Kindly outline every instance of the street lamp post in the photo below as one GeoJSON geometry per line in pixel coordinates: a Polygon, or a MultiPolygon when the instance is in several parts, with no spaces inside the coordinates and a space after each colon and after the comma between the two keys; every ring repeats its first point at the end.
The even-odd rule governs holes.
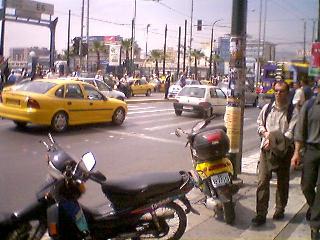
{"type": "Polygon", "coordinates": [[[146,45],[145,56],[147,60],[148,54],[148,35],[150,24],[147,24],[146,37],[146,45]]]}
{"type": "Polygon", "coordinates": [[[214,27],[217,22],[222,21],[222,19],[217,19],[219,20],[214,21],[212,25],[211,33],[211,37],[210,52],[209,67],[209,76],[211,79],[212,71],[212,66],[213,54],[212,56],[213,48],[213,41],[214,35],[213,37],[214,33],[214,27]]]}

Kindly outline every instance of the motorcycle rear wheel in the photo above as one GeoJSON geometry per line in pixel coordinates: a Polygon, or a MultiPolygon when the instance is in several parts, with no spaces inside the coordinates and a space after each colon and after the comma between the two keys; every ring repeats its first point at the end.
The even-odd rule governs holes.
{"type": "Polygon", "coordinates": [[[182,208],[177,204],[173,202],[171,202],[167,204],[163,206],[162,206],[155,210],[157,216],[161,216],[161,214],[166,213],[168,212],[173,214],[173,218],[163,218],[159,217],[159,222],[162,229],[162,231],[156,234],[148,235],[141,235],[140,238],[134,238],[137,239],[148,239],[152,238],[163,239],[168,239],[173,240],[180,239],[184,233],[186,229],[187,223],[187,219],[186,214],[182,208]]]}

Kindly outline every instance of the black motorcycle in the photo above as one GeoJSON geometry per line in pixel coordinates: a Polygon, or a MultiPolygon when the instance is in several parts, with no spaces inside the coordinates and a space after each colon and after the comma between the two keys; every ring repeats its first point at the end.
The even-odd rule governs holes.
{"type": "Polygon", "coordinates": [[[179,239],[185,231],[187,222],[186,213],[192,212],[198,214],[191,206],[185,195],[194,187],[193,178],[186,172],[168,172],[145,174],[115,181],[107,181],[102,173],[93,171],[96,161],[91,152],[84,154],[79,162],[72,159],[57,143],[49,134],[50,144],[42,141],[47,149],[47,157],[50,176],[45,185],[37,195],[38,201],[20,212],[4,216],[0,219],[0,239],[41,239],[47,230],[52,239],[58,240],[71,239],[93,239],[98,240],[114,238],[119,239],[161,238],[172,239],[179,239]],[[79,204],[78,200],[85,190],[84,183],[89,179],[100,184],[103,192],[111,203],[111,207],[106,204],[95,209],[88,208],[79,204]],[[185,205],[185,210],[180,206],[185,205]]]}

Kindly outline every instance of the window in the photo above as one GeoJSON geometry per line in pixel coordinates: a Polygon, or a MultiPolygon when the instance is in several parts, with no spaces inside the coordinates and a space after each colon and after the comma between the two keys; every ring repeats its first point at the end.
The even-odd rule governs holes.
{"type": "Polygon", "coordinates": [[[210,91],[210,97],[213,98],[217,98],[218,97],[216,92],[214,88],[211,88],[210,91]]]}
{"type": "Polygon", "coordinates": [[[204,98],[205,92],[205,88],[191,87],[184,87],[179,93],[178,95],[181,96],[186,96],[198,98],[204,98]]]}
{"type": "Polygon", "coordinates": [[[143,79],[141,79],[140,82],[141,86],[143,84],[147,84],[147,81],[143,79]]]}
{"type": "Polygon", "coordinates": [[[106,84],[100,81],[96,81],[97,88],[101,91],[110,91],[111,90],[109,86],[106,84]]]}
{"type": "Polygon", "coordinates": [[[94,87],[88,85],[84,85],[84,89],[87,93],[88,97],[88,99],[93,100],[102,100],[104,99],[103,95],[98,92],[94,87]]]}
{"type": "Polygon", "coordinates": [[[64,96],[64,86],[60,87],[55,93],[55,96],[61,98],[65,97],[64,96]]]}
{"type": "Polygon", "coordinates": [[[19,91],[26,91],[30,92],[43,94],[50,90],[52,87],[56,86],[56,83],[47,82],[39,81],[30,81],[25,83],[24,83],[20,85],[17,85],[15,89],[19,91]]]}
{"type": "Polygon", "coordinates": [[[79,85],[77,84],[67,84],[66,89],[65,99],[66,98],[84,99],[83,94],[81,90],[79,85]]]}
{"type": "Polygon", "coordinates": [[[226,97],[222,90],[220,89],[215,89],[217,94],[218,98],[226,98],[226,97]]]}

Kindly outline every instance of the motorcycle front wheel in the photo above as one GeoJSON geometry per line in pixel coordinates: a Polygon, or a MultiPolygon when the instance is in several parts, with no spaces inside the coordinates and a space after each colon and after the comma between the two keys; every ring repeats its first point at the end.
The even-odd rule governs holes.
{"type": "Polygon", "coordinates": [[[154,232],[153,234],[141,235],[140,238],[134,238],[137,239],[148,239],[152,238],[163,239],[168,239],[173,240],[180,239],[184,233],[186,229],[187,223],[187,219],[186,214],[182,208],[178,204],[171,202],[167,204],[156,209],[155,212],[158,217],[159,222],[161,230],[159,232],[153,223],[154,232]]]}

